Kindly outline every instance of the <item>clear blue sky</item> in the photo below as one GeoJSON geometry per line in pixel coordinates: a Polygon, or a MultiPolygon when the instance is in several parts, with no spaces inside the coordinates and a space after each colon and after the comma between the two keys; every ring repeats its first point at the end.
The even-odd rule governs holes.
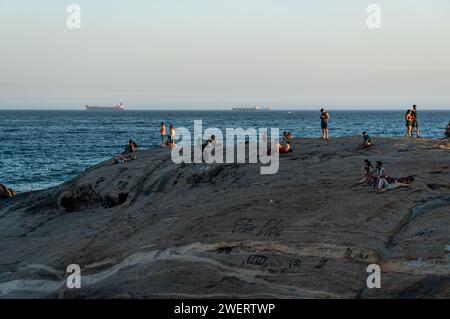
{"type": "Polygon", "coordinates": [[[291,107],[296,106],[327,106],[372,108],[376,106],[403,107],[416,104],[426,107],[450,107],[450,0],[348,0],[344,1],[328,0],[86,0],[61,1],[0,0],[0,38],[2,42],[0,52],[0,107],[78,108],[85,104],[114,104],[121,101],[133,108],[147,107],[170,108],[206,106],[212,108],[251,104],[291,107]],[[382,7],[382,29],[370,31],[366,26],[366,8],[372,2],[382,7]],[[81,7],[82,26],[80,30],[69,30],[66,26],[66,6],[77,2],[81,7]]]}

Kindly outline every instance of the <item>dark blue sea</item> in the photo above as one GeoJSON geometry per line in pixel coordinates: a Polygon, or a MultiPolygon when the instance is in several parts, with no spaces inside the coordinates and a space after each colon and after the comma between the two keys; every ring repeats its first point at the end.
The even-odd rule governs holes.
{"type": "MultiPolygon", "coordinates": [[[[123,150],[126,143],[130,138],[136,141],[140,148],[155,148],[160,144],[159,125],[163,120],[168,124],[172,123],[177,127],[193,128],[193,120],[203,120],[203,128],[214,127],[221,128],[225,133],[225,128],[272,128],[279,128],[280,132],[290,131],[297,137],[320,137],[320,126],[319,113],[315,111],[267,111],[263,112],[245,111],[146,111],[101,112],[81,111],[0,111],[0,182],[18,191],[36,190],[56,185],[77,175],[88,167],[110,158],[123,150]]],[[[332,111],[329,125],[331,137],[354,135],[360,135],[363,130],[369,131],[372,136],[405,136],[404,111],[332,111]]],[[[423,137],[442,138],[445,127],[450,120],[450,110],[446,111],[420,111],[419,118],[423,137]]]]}

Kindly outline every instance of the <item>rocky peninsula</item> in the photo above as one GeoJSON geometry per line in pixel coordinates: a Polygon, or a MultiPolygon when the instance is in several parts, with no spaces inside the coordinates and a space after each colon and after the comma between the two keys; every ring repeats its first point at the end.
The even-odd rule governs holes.
{"type": "Polygon", "coordinates": [[[0,201],[0,298],[446,298],[450,297],[450,144],[447,140],[432,139],[376,138],[374,147],[368,150],[357,150],[359,137],[343,137],[325,141],[317,139],[299,139],[295,141],[294,152],[280,156],[280,171],[273,175],[261,175],[257,164],[176,164],[171,161],[169,149],[140,150],[136,160],[117,164],[110,160],[88,169],[76,178],[49,189],[22,194],[0,201]],[[413,186],[381,194],[367,186],[357,185],[365,158],[383,161],[388,172],[395,176],[415,175],[413,186]],[[366,285],[368,264],[379,264],[382,272],[381,289],[368,289],[366,285]],[[69,289],[66,285],[66,269],[72,263],[81,267],[81,289],[69,289]]]}

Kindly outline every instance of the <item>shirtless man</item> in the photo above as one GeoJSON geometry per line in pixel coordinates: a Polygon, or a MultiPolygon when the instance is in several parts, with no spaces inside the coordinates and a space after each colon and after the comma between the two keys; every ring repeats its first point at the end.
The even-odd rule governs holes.
{"type": "MultiPolygon", "coordinates": [[[[414,130],[415,128],[416,133],[416,137],[419,138],[420,136],[420,131],[418,118],[417,111],[417,106],[415,105],[413,105],[413,107],[411,111],[412,121],[412,130],[414,130]]],[[[412,134],[412,131],[411,132],[412,134]]]]}

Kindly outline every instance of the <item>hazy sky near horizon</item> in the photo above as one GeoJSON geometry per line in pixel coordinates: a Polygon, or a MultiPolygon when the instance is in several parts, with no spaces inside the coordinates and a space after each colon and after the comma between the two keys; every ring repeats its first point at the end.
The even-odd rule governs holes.
{"type": "Polygon", "coordinates": [[[208,106],[212,108],[237,105],[258,104],[277,106],[340,106],[344,107],[405,106],[417,104],[423,107],[450,107],[450,0],[309,0],[82,0],[62,1],[0,0],[0,107],[79,107],[85,104],[114,104],[122,101],[131,107],[187,107],[208,106]],[[381,29],[371,30],[366,27],[367,7],[372,2],[381,6],[381,29]],[[67,5],[77,3],[81,8],[81,29],[71,30],[66,27],[67,5]]]}

